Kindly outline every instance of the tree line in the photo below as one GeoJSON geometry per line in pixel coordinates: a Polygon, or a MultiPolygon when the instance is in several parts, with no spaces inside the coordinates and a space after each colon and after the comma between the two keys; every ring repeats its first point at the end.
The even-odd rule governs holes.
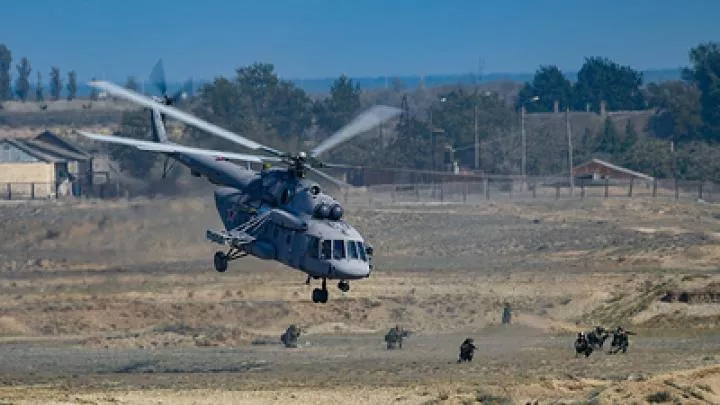
{"type": "MultiPolygon", "coordinates": [[[[694,179],[715,179],[720,169],[719,149],[720,127],[720,44],[708,41],[689,50],[689,62],[681,80],[644,84],[642,73],[603,57],[587,57],[575,81],[571,81],[555,66],[539,66],[532,81],[523,84],[516,97],[509,99],[496,91],[487,91],[487,86],[473,85],[407,89],[398,80],[388,89],[363,91],[355,81],[343,75],[334,81],[327,94],[320,96],[307,93],[293,83],[278,76],[273,64],[260,62],[238,68],[233,77],[217,77],[197,90],[194,96],[181,102],[178,106],[220,126],[268,145],[290,151],[307,150],[348,122],[364,108],[380,103],[402,107],[403,113],[396,122],[382,126],[372,133],[361,136],[332,151],[327,160],[368,166],[444,170],[453,158],[462,166],[496,174],[519,174],[521,158],[520,111],[523,106],[529,113],[552,111],[556,102],[560,110],[598,112],[603,102],[607,111],[646,111],[650,118],[640,129],[632,119],[620,129],[610,115],[598,129],[587,127],[572,128],[575,163],[593,157],[599,157],[655,176],[694,179]],[[476,157],[475,133],[480,141],[480,155],[476,157]]],[[[529,127],[527,141],[527,174],[532,175],[558,175],[569,171],[565,130],[561,127],[529,127]]],[[[121,166],[142,178],[160,160],[144,154],[131,153],[116,151],[121,166]]],[[[120,131],[121,135],[149,139],[149,120],[145,111],[125,113],[120,131]]],[[[185,143],[232,150],[238,146],[187,127],[184,133],[185,143]]],[[[9,52],[2,48],[0,52],[0,90],[9,83],[9,52]]],[[[28,73],[17,77],[29,77],[29,61],[26,68],[21,60],[17,70],[28,73]]],[[[137,89],[137,81],[130,77],[125,87],[137,89]]],[[[59,70],[55,70],[52,80],[59,79],[59,70]]]]}
{"type": "MultiPolygon", "coordinates": [[[[16,76],[14,86],[12,86],[13,77],[12,73],[13,69],[13,56],[11,50],[4,44],[0,44],[0,102],[4,101],[8,101],[16,99],[24,102],[31,98],[33,91],[31,83],[31,75],[33,70],[30,62],[27,57],[22,57],[15,66],[16,72],[16,76]]],[[[68,101],[77,97],[77,74],[73,69],[67,73],[67,81],[64,80],[59,67],[54,66],[50,68],[49,77],[49,99],[55,101],[61,99],[64,92],[68,101]]],[[[44,87],[41,72],[37,71],[34,89],[34,99],[37,101],[45,101],[44,87]]]]}

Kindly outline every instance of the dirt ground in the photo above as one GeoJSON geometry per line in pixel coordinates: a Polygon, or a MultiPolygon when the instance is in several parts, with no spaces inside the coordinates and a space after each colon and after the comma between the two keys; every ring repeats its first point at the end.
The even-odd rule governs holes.
{"type": "Polygon", "coordinates": [[[211,197],[104,202],[0,204],[0,403],[94,404],[341,403],[375,404],[562,403],[720,403],[720,271],[720,206],[625,199],[438,206],[405,205],[347,206],[348,218],[375,247],[376,268],[370,279],[351,283],[351,292],[343,295],[333,284],[328,304],[312,304],[303,273],[272,263],[249,258],[235,261],[224,275],[211,269],[215,246],[203,239],[207,228],[220,226],[211,197]],[[599,324],[609,327],[623,326],[635,331],[628,354],[593,353],[589,358],[576,358],[572,346],[575,334],[599,324]],[[397,323],[412,332],[402,350],[386,351],[382,335],[397,323]],[[281,347],[278,336],[293,322],[303,328],[298,350],[281,347]],[[472,364],[457,364],[458,347],[464,338],[473,337],[479,349],[472,364]],[[505,302],[513,308],[512,325],[499,325],[505,302]]]}

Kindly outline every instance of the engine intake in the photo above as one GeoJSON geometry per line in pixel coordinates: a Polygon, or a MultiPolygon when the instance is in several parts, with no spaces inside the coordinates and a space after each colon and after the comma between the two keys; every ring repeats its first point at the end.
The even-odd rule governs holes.
{"type": "Polygon", "coordinates": [[[330,214],[331,210],[330,206],[326,204],[319,204],[315,209],[315,216],[316,218],[323,219],[327,218],[330,214]]]}
{"type": "Polygon", "coordinates": [[[344,213],[343,207],[338,204],[337,204],[333,206],[332,206],[329,213],[329,219],[336,221],[341,219],[344,213]]]}

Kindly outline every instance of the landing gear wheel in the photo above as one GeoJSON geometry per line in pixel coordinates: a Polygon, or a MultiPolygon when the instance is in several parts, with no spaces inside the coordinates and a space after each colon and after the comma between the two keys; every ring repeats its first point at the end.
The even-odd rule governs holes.
{"type": "Polygon", "coordinates": [[[313,303],[323,303],[323,304],[327,303],[329,294],[327,288],[326,281],[327,280],[323,278],[322,285],[322,289],[315,288],[312,293],[312,299],[313,303]]]}
{"type": "Polygon", "coordinates": [[[340,281],[338,284],[338,288],[344,293],[348,292],[350,289],[350,287],[349,282],[345,281],[340,281]]]}
{"type": "Polygon", "coordinates": [[[312,293],[312,299],[313,303],[327,303],[328,297],[328,291],[317,288],[315,288],[312,293]]]}
{"type": "Polygon", "coordinates": [[[226,271],[228,266],[228,256],[224,253],[220,251],[219,251],[215,253],[214,258],[214,266],[216,270],[216,271],[221,272],[221,273],[226,271]]]}

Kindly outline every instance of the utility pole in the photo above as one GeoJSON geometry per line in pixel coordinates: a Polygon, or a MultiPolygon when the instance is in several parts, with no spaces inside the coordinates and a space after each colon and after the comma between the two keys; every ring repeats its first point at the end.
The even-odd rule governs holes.
{"type": "Polygon", "coordinates": [[[526,179],[526,141],[525,118],[525,111],[526,109],[524,103],[521,107],[521,151],[522,155],[521,160],[521,173],[524,182],[526,179]]]}
{"type": "MultiPolygon", "coordinates": [[[[478,112],[477,99],[473,108],[474,122],[474,138],[475,166],[474,164],[476,170],[479,170],[480,166],[480,147],[478,129],[478,112]]],[[[477,98],[477,94],[476,97],[477,98]]]]}
{"type": "MultiPolygon", "coordinates": [[[[431,104],[429,111],[429,121],[430,125],[429,125],[431,140],[431,155],[432,163],[431,170],[434,172],[435,170],[435,133],[433,125],[433,107],[431,104]]],[[[434,178],[434,173],[433,174],[433,180],[434,178]]],[[[434,184],[434,179],[433,182],[434,184]]]]}
{"type": "Polygon", "coordinates": [[[480,94],[479,87],[482,79],[483,61],[482,57],[478,56],[478,62],[477,71],[475,79],[475,85],[476,83],[474,102],[473,108],[474,128],[474,148],[475,160],[474,165],[476,170],[480,170],[480,146],[478,128],[478,98],[480,94]]]}
{"type": "Polygon", "coordinates": [[[570,124],[569,113],[569,106],[566,106],[565,117],[566,128],[568,148],[569,168],[569,176],[570,192],[571,196],[574,195],[574,184],[573,161],[573,157],[572,136],[570,124]]]}

